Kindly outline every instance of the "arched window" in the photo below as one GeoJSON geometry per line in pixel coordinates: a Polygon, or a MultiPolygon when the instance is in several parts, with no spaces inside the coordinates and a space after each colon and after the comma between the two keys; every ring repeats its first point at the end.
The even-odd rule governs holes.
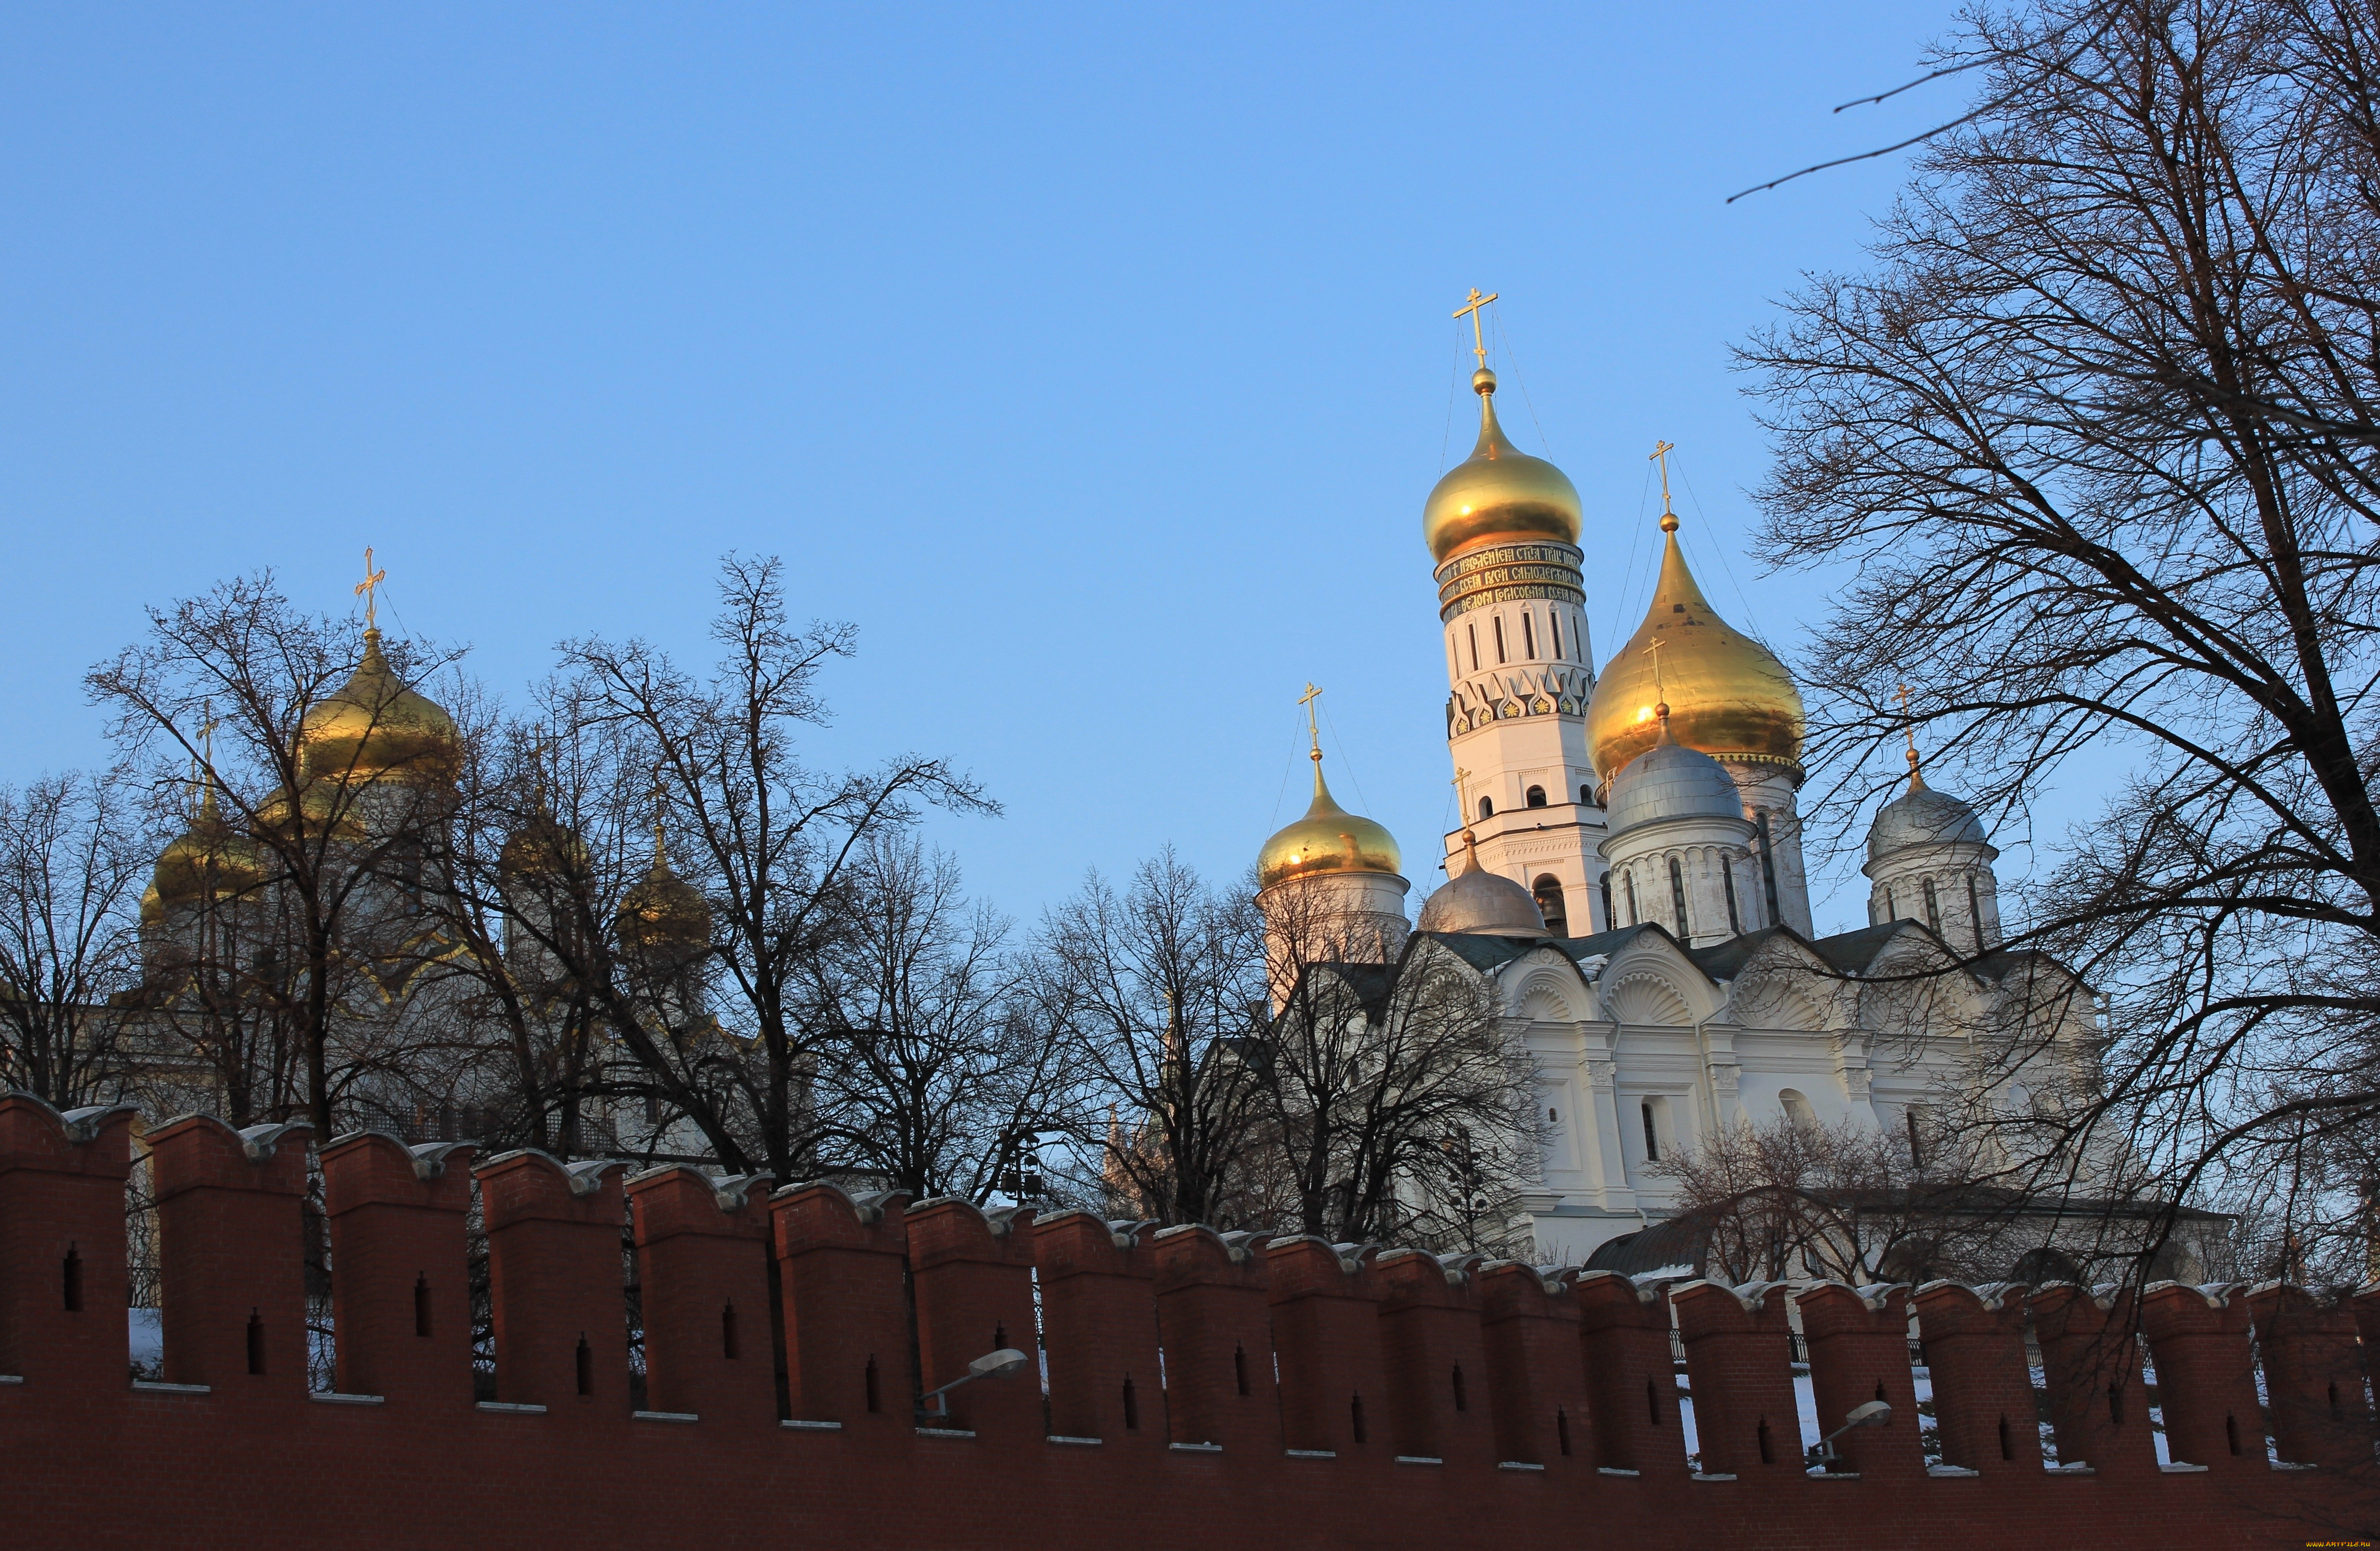
{"type": "Polygon", "coordinates": [[[1888,884],[1884,891],[1885,911],[1885,921],[1889,922],[1900,918],[1894,891],[1888,884]]]}
{"type": "Polygon", "coordinates": [[[1477,806],[1479,818],[1484,820],[1492,817],[1494,810],[1491,797],[1483,795],[1478,801],[1477,806]]]}
{"type": "Polygon", "coordinates": [[[1966,879],[1966,890],[1970,914],[1970,925],[1973,939],[1973,951],[1980,952],[1987,946],[1974,874],[1970,873],[1966,879]]]}
{"type": "Polygon", "coordinates": [[[1732,878],[1731,862],[1722,855],[1721,862],[1723,884],[1730,935],[1742,935],[1736,891],[1732,878]]]}
{"type": "Polygon", "coordinates": [[[1548,609],[1548,626],[1550,640],[1550,655],[1558,660],[1563,656],[1558,610],[1548,609]]]}
{"type": "Polygon", "coordinates": [[[1677,935],[1682,941],[1691,937],[1691,932],[1682,867],[1679,859],[1673,856],[1669,861],[1669,870],[1677,935]]]}
{"type": "Polygon", "coordinates": [[[1522,617],[1524,630],[1525,656],[1532,660],[1536,660],[1537,654],[1534,636],[1534,617],[1531,612],[1524,611],[1522,617]]]}
{"type": "Polygon", "coordinates": [[[1926,925],[1938,934],[1941,928],[1936,884],[1934,879],[1929,877],[1922,880],[1923,896],[1926,925]]]}
{"type": "Polygon", "coordinates": [[[1626,898],[1629,909],[1629,925],[1633,926],[1641,920],[1641,915],[1633,870],[1623,874],[1626,898]]]}
{"type": "Polygon", "coordinates": [[[1593,806],[1593,791],[1591,786],[1583,784],[1579,790],[1579,803],[1584,806],[1593,806]]]}
{"type": "Polygon", "coordinates": [[[1660,1145],[1654,1101],[1646,1100],[1640,1107],[1647,1162],[1658,1162],[1660,1158],[1660,1145]]]}
{"type": "Polygon", "coordinates": [[[1548,806],[1545,788],[1534,785],[1527,788],[1524,796],[1525,806],[1532,808],[1541,808],[1548,806]]]}
{"type": "Polygon", "coordinates": [[[1607,870],[1600,881],[1600,891],[1602,906],[1602,919],[1603,929],[1611,929],[1617,925],[1614,916],[1612,890],[1610,874],[1607,870]]]}
{"type": "Polygon", "coordinates": [[[1568,936],[1564,893],[1560,880],[1550,875],[1542,875],[1535,880],[1532,892],[1550,935],[1560,939],[1568,936]]]}
{"type": "Polygon", "coordinates": [[[1814,1133],[1818,1129],[1814,1109],[1805,1097],[1797,1090],[1786,1088],[1779,1092],[1779,1100],[1785,1116],[1793,1126],[1805,1133],[1814,1133]]]}
{"type": "Polygon", "coordinates": [[[1480,667],[1478,647],[1475,623],[1466,623],[1466,628],[1472,671],[1477,672],[1480,667]]]}
{"type": "Polygon", "coordinates": [[[1507,660],[1507,652],[1504,629],[1500,614],[1492,620],[1492,627],[1494,636],[1497,660],[1500,665],[1507,660]]]}

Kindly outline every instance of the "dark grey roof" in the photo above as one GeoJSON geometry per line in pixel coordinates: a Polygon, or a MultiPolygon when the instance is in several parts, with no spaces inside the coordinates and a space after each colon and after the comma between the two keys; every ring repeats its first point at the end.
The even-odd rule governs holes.
{"type": "Polygon", "coordinates": [[[1687,1215],[1659,1222],[1639,1230],[1607,1241],[1589,1254],[1585,1270],[1607,1270],[1633,1276],[1680,1266],[1693,1267],[1698,1275],[1709,1242],[1709,1225],[1695,1215],[1687,1215]]]}
{"type": "Polygon", "coordinates": [[[1857,974],[1864,971],[1907,923],[1888,922],[1815,939],[1809,945],[1837,969],[1847,974],[1857,974]]]}
{"type": "Polygon", "coordinates": [[[1755,952],[1770,939],[1781,936],[1799,941],[1799,935],[1783,927],[1769,927],[1700,949],[1688,949],[1688,956],[1714,981],[1730,981],[1755,952]]]}

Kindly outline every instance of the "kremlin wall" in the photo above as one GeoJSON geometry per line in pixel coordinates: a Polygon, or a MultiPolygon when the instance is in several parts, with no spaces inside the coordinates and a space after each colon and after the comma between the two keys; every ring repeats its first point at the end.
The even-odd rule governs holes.
{"type": "Polygon", "coordinates": [[[135,1116],[127,1108],[57,1112],[18,1095],[0,1103],[0,1490],[12,1545],[792,1546],[1294,1545],[2241,1546],[2353,1543],[2380,1519],[2361,1344],[2380,1336],[2380,1290],[2335,1300],[2289,1288],[2152,1287],[2134,1303],[2079,1290],[1673,1284],[1282,1238],[1007,1214],[670,1168],[627,1178],[622,1167],[351,1134],[322,1149],[334,1313],[336,1392],[310,1392],[302,1261],[308,1132],[182,1118],[146,1132],[164,1264],[164,1377],[128,1383],[123,1227],[135,1116]],[[1798,1325],[1821,1418],[1883,1399],[1890,1422],[1845,1435],[1833,1469],[1804,1468],[1789,1338],[1798,1325]],[[475,1189],[489,1246],[496,1399],[476,1400],[466,1236],[475,1189]],[[648,1410],[631,1409],[621,1252],[627,1222],[639,1268],[648,1410]],[[1037,1348],[1042,1366],[960,1387],[930,1420],[913,1402],[997,1347],[1037,1348]],[[1940,1462],[1922,1451],[1909,1335],[1912,1313],[1932,1391],[1940,1462]],[[2036,1343],[2058,1462],[2044,1465],[2026,1329],[2036,1343]],[[1672,1340],[1691,1391],[1701,1456],[1690,1472],[1672,1340]]]}

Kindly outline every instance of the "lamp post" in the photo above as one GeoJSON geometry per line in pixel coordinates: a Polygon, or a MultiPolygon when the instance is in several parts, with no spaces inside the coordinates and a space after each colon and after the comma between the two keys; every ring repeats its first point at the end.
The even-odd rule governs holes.
{"type": "Polygon", "coordinates": [[[1854,1429],[1879,1426],[1889,1424],[1893,1410],[1887,1401],[1874,1400],[1860,1404],[1846,1414],[1844,1424],[1823,1437],[1817,1446],[1819,1462],[1830,1472],[1839,1460],[1834,1446],[1835,1440],[1846,1433],[1854,1429]]]}
{"type": "Polygon", "coordinates": [[[1024,1366],[1030,1360],[1025,1351],[1012,1348],[1002,1348],[971,1361],[964,1375],[926,1394],[917,1408],[922,1421],[948,1420],[949,1414],[946,1397],[951,1390],[979,1378],[1003,1376],[1024,1366]]]}

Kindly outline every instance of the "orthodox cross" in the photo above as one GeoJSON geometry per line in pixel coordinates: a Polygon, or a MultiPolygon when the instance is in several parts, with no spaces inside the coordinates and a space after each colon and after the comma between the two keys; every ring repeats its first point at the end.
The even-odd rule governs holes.
{"type": "Polygon", "coordinates": [[[363,597],[366,601],[368,630],[376,628],[376,589],[385,579],[385,569],[375,570],[372,565],[373,548],[368,546],[365,552],[366,576],[354,588],[356,595],[363,597]]]}
{"type": "Polygon", "coordinates": [[[1914,739],[1913,719],[1910,713],[1910,691],[1903,682],[1898,687],[1897,695],[1904,722],[1904,731],[1907,741],[1906,759],[1913,780],[1919,768],[1920,757],[1914,739]]]}
{"type": "Polygon", "coordinates": [[[1465,306],[1456,310],[1451,316],[1458,320],[1468,314],[1473,320],[1475,331],[1475,354],[1481,368],[1485,367],[1484,335],[1481,329],[1480,308],[1498,299],[1499,294],[1492,293],[1483,296],[1475,286],[1469,289],[1465,306]]]}
{"type": "Polygon", "coordinates": [[[1309,681],[1305,685],[1305,690],[1298,702],[1305,710],[1308,718],[1311,750],[1310,757],[1318,763],[1322,757],[1319,749],[1318,730],[1316,715],[1315,704],[1322,691],[1309,681]]]}
{"type": "Polygon", "coordinates": [[[1664,511],[1660,525],[1663,531],[1674,531],[1679,525],[1671,510],[1671,499],[1667,467],[1667,455],[1675,450],[1674,444],[1658,439],[1656,448],[1649,457],[1649,461],[1656,461],[1659,465],[1664,504],[1664,511]]]}
{"type": "Polygon", "coordinates": [[[1451,783],[1458,787],[1458,818],[1468,826],[1468,808],[1467,780],[1471,772],[1459,766],[1451,783]]]}
{"type": "Polygon", "coordinates": [[[1665,723],[1669,711],[1663,688],[1659,665],[1658,652],[1667,643],[1665,639],[1657,636],[1645,649],[1645,655],[1651,657],[1657,697],[1657,713],[1665,723]]]}
{"type": "Polygon", "coordinates": [[[211,782],[212,778],[212,735],[220,723],[212,714],[211,698],[202,702],[202,718],[197,728],[198,748],[193,751],[191,782],[194,787],[201,783],[202,772],[204,781],[211,782]]]}

